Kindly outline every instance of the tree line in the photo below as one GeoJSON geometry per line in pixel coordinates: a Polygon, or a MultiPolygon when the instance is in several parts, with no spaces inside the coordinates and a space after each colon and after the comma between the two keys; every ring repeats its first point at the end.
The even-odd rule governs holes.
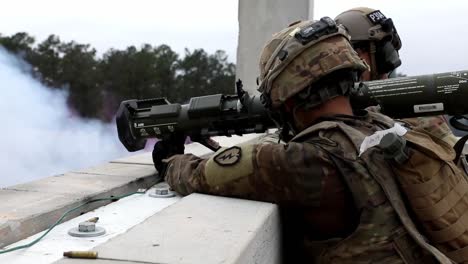
{"type": "Polygon", "coordinates": [[[51,89],[64,89],[68,92],[67,102],[69,107],[80,116],[86,118],[97,118],[107,122],[111,121],[121,101],[131,99],[142,99],[158,97],[166,97],[171,102],[185,103],[190,97],[219,93],[233,93],[235,80],[235,64],[229,62],[226,52],[219,50],[213,54],[209,54],[202,49],[196,49],[192,51],[185,49],[185,53],[182,57],[166,45],[153,46],[149,44],[145,44],[140,47],[130,46],[123,50],[110,49],[98,58],[95,49],[88,44],[83,44],[73,41],[63,43],[57,35],[51,35],[41,43],[36,43],[35,38],[24,31],[10,36],[0,35],[0,45],[10,52],[19,56],[31,65],[30,72],[32,76],[51,89]]]}

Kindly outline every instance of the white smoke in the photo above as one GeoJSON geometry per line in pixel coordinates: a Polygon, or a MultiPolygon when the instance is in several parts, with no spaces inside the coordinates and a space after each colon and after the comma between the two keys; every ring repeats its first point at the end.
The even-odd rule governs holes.
{"type": "Polygon", "coordinates": [[[66,93],[57,89],[53,90],[43,86],[23,70],[29,65],[8,54],[0,46],[0,178],[0,187],[8,186],[66,172],[72,170],[91,166],[126,155],[127,151],[119,142],[114,123],[105,124],[95,120],[91,121],[80,119],[70,113],[66,104],[66,93]]]}

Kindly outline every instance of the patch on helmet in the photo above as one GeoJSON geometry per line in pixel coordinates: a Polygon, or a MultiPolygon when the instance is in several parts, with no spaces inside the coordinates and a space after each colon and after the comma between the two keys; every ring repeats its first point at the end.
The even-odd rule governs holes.
{"type": "Polygon", "coordinates": [[[235,164],[240,161],[242,151],[240,150],[242,149],[236,146],[232,146],[234,147],[228,148],[218,154],[214,157],[214,161],[219,165],[222,166],[230,166],[235,164]]]}
{"type": "Polygon", "coordinates": [[[381,13],[381,11],[379,10],[377,10],[372,12],[368,14],[366,15],[373,24],[378,24],[381,20],[386,19],[385,15],[381,13]]]}

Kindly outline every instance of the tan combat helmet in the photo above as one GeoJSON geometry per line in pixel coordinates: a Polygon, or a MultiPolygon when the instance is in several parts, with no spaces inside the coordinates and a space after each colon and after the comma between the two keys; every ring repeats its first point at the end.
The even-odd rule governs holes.
{"type": "Polygon", "coordinates": [[[267,107],[271,109],[277,109],[287,100],[326,76],[341,69],[351,69],[360,72],[367,70],[368,66],[357,54],[353,49],[349,41],[349,36],[343,27],[339,26],[329,17],[325,17],[318,21],[305,21],[296,23],[277,33],[265,45],[261,54],[260,63],[259,89],[267,107]]]}
{"type": "Polygon", "coordinates": [[[343,12],[335,18],[336,23],[344,26],[347,30],[351,37],[351,42],[353,43],[361,41],[367,41],[371,40],[378,41],[383,40],[385,37],[390,36],[394,37],[393,41],[396,49],[399,50],[401,47],[401,41],[391,19],[385,17],[381,11],[365,7],[359,7],[357,8],[353,8],[343,12]]]}
{"type": "Polygon", "coordinates": [[[351,42],[355,48],[361,48],[365,46],[369,51],[371,55],[371,71],[374,77],[378,73],[382,74],[390,72],[402,64],[398,52],[401,48],[402,44],[399,36],[391,18],[387,18],[381,11],[365,7],[358,7],[345,11],[337,16],[335,20],[337,24],[343,25],[351,36],[351,42]]]}

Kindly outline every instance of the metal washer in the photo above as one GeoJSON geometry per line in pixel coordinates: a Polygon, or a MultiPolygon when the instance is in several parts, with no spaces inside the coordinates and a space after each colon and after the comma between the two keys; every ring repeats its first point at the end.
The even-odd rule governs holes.
{"type": "Polygon", "coordinates": [[[158,193],[155,191],[149,194],[150,197],[159,198],[169,198],[174,197],[176,196],[174,192],[169,190],[168,189],[167,194],[162,194],[158,193]]]}
{"type": "Polygon", "coordinates": [[[81,232],[78,227],[73,228],[68,231],[68,233],[70,236],[79,237],[93,237],[100,236],[106,233],[105,229],[101,227],[96,226],[95,229],[95,231],[81,232]]]}

